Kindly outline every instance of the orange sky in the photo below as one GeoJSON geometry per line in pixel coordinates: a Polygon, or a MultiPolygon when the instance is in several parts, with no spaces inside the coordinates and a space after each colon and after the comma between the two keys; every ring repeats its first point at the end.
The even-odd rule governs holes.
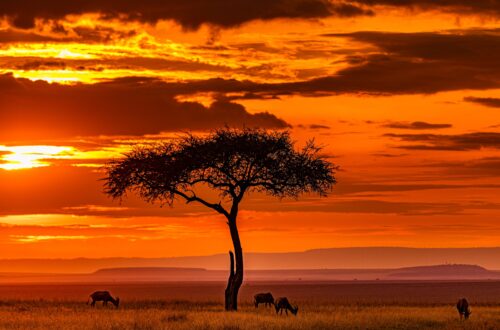
{"type": "Polygon", "coordinates": [[[500,2],[406,0],[397,2],[388,0],[288,0],[262,1],[236,0],[227,6],[224,0],[201,1],[87,1],[85,7],[70,1],[4,0],[0,6],[0,251],[0,258],[17,258],[134,256],[151,257],[212,254],[226,251],[232,247],[224,219],[202,208],[179,204],[174,208],[150,206],[131,196],[120,204],[103,195],[101,165],[129,150],[134,144],[174,138],[185,131],[205,132],[225,125],[284,129],[288,126],[298,145],[314,137],[331,160],[340,167],[337,186],[328,199],[306,196],[297,201],[278,201],[254,193],[244,201],[239,222],[244,251],[296,251],[314,248],[361,246],[457,247],[500,246],[500,2]]]}

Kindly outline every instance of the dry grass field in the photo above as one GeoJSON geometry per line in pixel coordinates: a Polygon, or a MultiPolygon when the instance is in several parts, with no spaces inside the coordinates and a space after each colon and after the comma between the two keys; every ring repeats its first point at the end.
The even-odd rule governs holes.
{"type": "Polygon", "coordinates": [[[229,330],[244,329],[500,329],[500,282],[471,282],[467,283],[449,282],[438,283],[418,282],[396,283],[346,283],[251,283],[242,288],[240,311],[228,313],[222,310],[222,283],[172,283],[76,285],[12,285],[0,286],[0,329],[225,329],[229,330]],[[255,309],[251,303],[253,292],[272,291],[276,296],[287,295],[293,303],[300,305],[298,316],[276,315],[273,309],[262,307],[255,309]],[[85,304],[88,294],[97,289],[108,289],[114,294],[120,296],[123,303],[119,308],[97,306],[94,310],[85,304]],[[468,297],[472,307],[471,319],[465,322],[459,320],[454,304],[460,295],[468,297]]]}

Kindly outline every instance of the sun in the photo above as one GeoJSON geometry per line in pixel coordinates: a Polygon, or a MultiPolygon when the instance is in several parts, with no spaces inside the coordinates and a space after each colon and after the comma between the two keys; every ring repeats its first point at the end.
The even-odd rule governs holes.
{"type": "Polygon", "coordinates": [[[0,168],[6,170],[16,170],[33,168],[49,166],[50,164],[47,160],[54,159],[67,158],[73,149],[72,147],[52,146],[45,146],[41,145],[37,146],[14,146],[12,147],[0,145],[0,168]]]}

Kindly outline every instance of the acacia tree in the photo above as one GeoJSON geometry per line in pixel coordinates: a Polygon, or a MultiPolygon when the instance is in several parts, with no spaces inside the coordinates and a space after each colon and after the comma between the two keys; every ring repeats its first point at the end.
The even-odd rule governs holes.
{"type": "Polygon", "coordinates": [[[243,253],[237,226],[237,218],[240,204],[245,194],[251,191],[261,192],[278,198],[291,197],[297,198],[301,193],[312,192],[325,197],[336,182],[334,175],[335,166],[320,155],[320,149],[311,140],[300,150],[296,150],[288,132],[267,131],[254,129],[237,130],[226,128],[214,132],[206,136],[187,135],[172,142],[165,142],[152,146],[137,147],[123,158],[112,162],[106,167],[105,192],[115,198],[122,198],[128,191],[132,191],[148,202],[158,202],[172,206],[175,200],[180,199],[188,203],[199,203],[223,215],[227,221],[235,253],[230,252],[230,273],[225,294],[225,310],[237,310],[237,299],[239,290],[243,281],[243,253]],[[211,200],[200,195],[200,189],[207,186],[216,192],[217,200],[211,200]]]}

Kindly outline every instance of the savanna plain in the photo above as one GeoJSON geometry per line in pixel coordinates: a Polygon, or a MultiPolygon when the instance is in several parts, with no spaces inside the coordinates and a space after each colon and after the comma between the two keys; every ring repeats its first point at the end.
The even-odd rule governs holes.
{"type": "Polygon", "coordinates": [[[1,284],[0,289],[0,329],[224,329],[228,330],[247,329],[500,329],[500,282],[493,281],[473,282],[388,282],[380,281],[364,282],[360,281],[323,283],[298,281],[289,283],[263,282],[248,283],[241,288],[239,312],[224,312],[223,307],[223,296],[224,284],[216,282],[152,283],[46,284],[1,284]],[[276,296],[287,296],[292,303],[300,307],[297,316],[276,315],[274,308],[254,307],[252,298],[255,293],[271,291],[276,296]],[[118,310],[111,305],[106,307],[98,303],[95,309],[86,304],[89,293],[106,288],[121,299],[118,310]],[[463,296],[468,297],[473,313],[468,321],[460,321],[455,306],[456,301],[463,296]]]}

